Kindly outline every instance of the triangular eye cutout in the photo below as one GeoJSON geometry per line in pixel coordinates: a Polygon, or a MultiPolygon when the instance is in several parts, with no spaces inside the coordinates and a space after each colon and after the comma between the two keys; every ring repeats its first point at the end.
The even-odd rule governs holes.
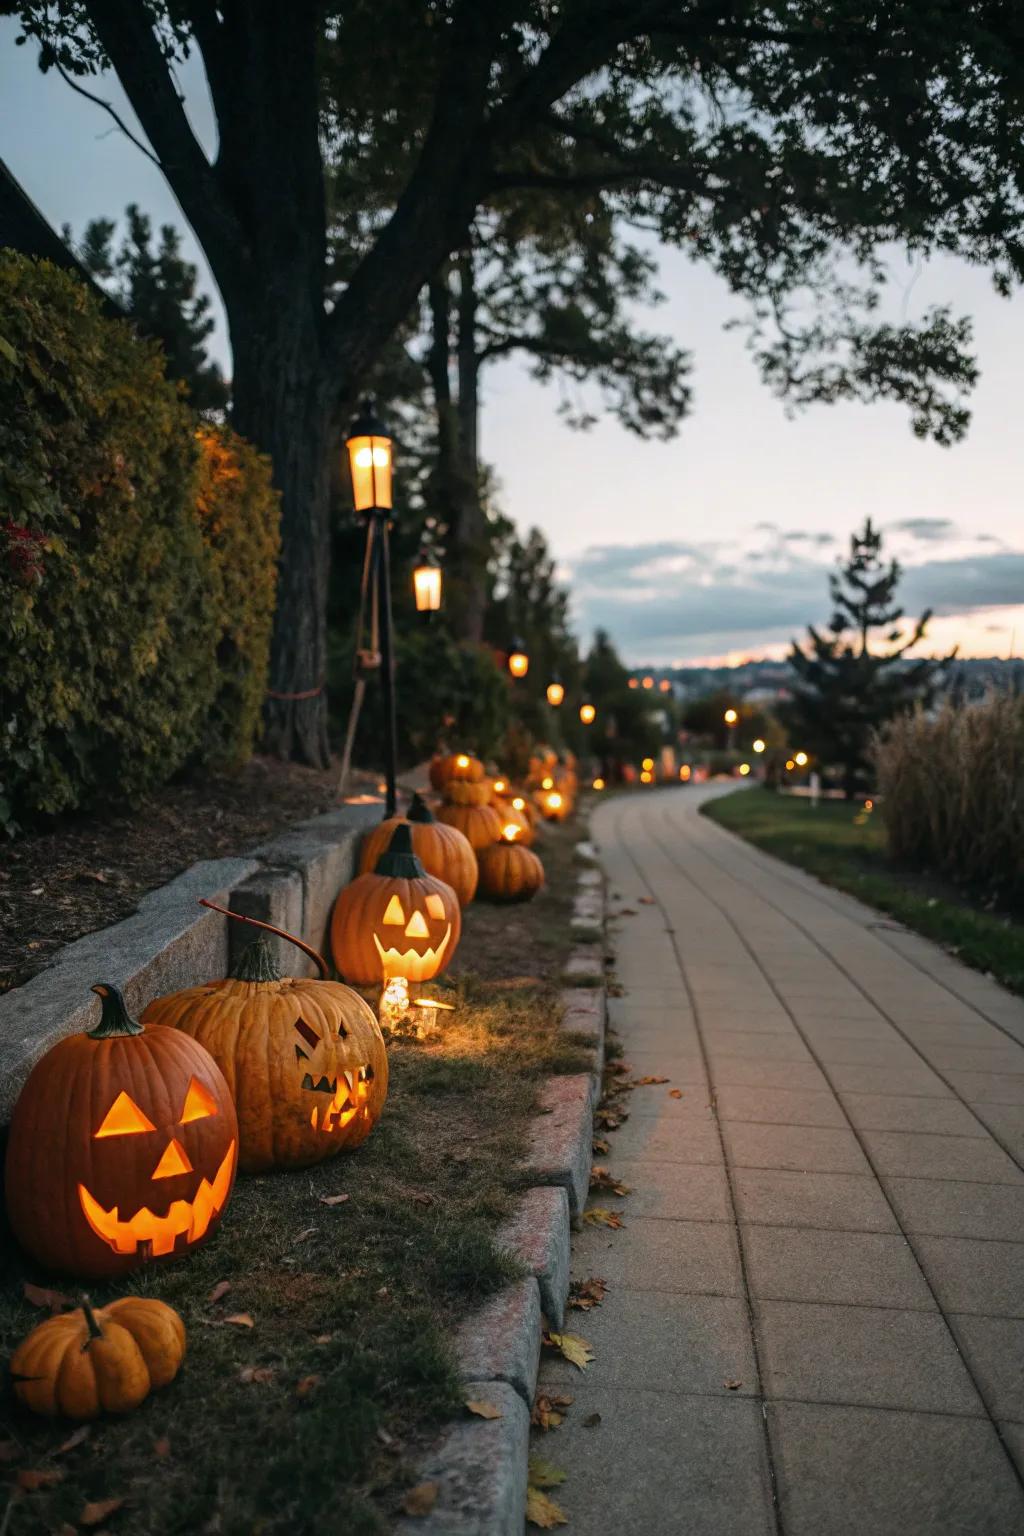
{"type": "Polygon", "coordinates": [[[423,938],[429,937],[429,930],[425,919],[421,911],[415,910],[405,930],[406,937],[423,938]]]}
{"type": "Polygon", "coordinates": [[[184,1149],[176,1139],[172,1139],[168,1144],[158,1164],[151,1177],[155,1180],[193,1171],[193,1167],[184,1149]]]}
{"type": "Polygon", "coordinates": [[[384,925],[404,925],[406,919],[399,897],[395,893],[390,899],[382,920],[384,925]]]}
{"type": "Polygon", "coordinates": [[[189,1086],[180,1120],[182,1124],[218,1114],[218,1108],[209,1090],[193,1076],[189,1086]]]}
{"type": "Polygon", "coordinates": [[[446,915],[444,902],[438,893],[429,893],[425,900],[425,906],[428,913],[434,919],[443,921],[446,915]]]}
{"type": "Polygon", "coordinates": [[[94,1139],[127,1134],[136,1134],[155,1131],[155,1127],[125,1091],[121,1091],[111,1106],[101,1125],[94,1134],[94,1139]]]}

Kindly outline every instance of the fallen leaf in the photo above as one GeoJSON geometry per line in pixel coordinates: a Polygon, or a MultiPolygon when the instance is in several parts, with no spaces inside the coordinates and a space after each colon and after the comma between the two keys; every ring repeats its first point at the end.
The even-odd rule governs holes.
{"type": "Polygon", "coordinates": [[[581,1370],[585,1370],[594,1357],[587,1340],[578,1335],[567,1333],[545,1333],[541,1339],[544,1345],[557,1351],[567,1360],[581,1370]]]}
{"type": "Polygon", "coordinates": [[[620,1196],[624,1196],[630,1194],[630,1187],[621,1183],[606,1167],[595,1166],[592,1170],[590,1178],[590,1190],[605,1190],[620,1196]]]}
{"type": "Polygon", "coordinates": [[[527,1523],[542,1529],[549,1529],[568,1524],[568,1520],[562,1509],[541,1490],[533,1487],[527,1487],[526,1516],[527,1523]]]}
{"type": "Polygon", "coordinates": [[[314,1225],[299,1232],[292,1240],[292,1245],[297,1246],[315,1234],[318,1230],[314,1225]]]}
{"type": "Polygon", "coordinates": [[[78,1518],[79,1524],[88,1527],[98,1526],[127,1502],[123,1496],[109,1499],[93,1501],[87,1503],[78,1518]]]}
{"type": "Polygon", "coordinates": [[[16,1480],[19,1488],[29,1492],[53,1486],[61,1482],[64,1477],[64,1471],[57,1469],[26,1469],[18,1472],[16,1480]]]}
{"type": "Polygon", "coordinates": [[[597,1121],[604,1129],[613,1130],[619,1128],[628,1117],[628,1113],[618,1109],[614,1109],[608,1106],[599,1106],[595,1115],[597,1121]]]}
{"type": "Polygon", "coordinates": [[[596,1155],[607,1155],[610,1151],[610,1144],[606,1139],[600,1138],[595,1138],[592,1143],[592,1152],[596,1155]]]}
{"type": "Polygon", "coordinates": [[[71,1433],[67,1439],[57,1448],[54,1454],[59,1455],[74,1449],[88,1439],[91,1433],[91,1426],[83,1425],[71,1433]]]}
{"type": "Polygon", "coordinates": [[[439,1492],[439,1483],[435,1481],[425,1481],[408,1490],[402,1502],[401,1507],[406,1516],[421,1517],[430,1513],[434,1506],[439,1492]]]}
{"type": "Polygon", "coordinates": [[[330,1344],[333,1340],[333,1334],[329,1333],[324,1333],[315,1337],[313,1342],[318,1345],[325,1345],[330,1344]]]}
{"type": "Polygon", "coordinates": [[[342,1193],[331,1195],[321,1195],[317,1197],[319,1202],[329,1207],[334,1207],[349,1201],[351,1197],[348,1193],[342,1193]]]}
{"type": "Polygon", "coordinates": [[[562,1410],[571,1406],[574,1400],[571,1395],[563,1394],[540,1393],[536,1396],[531,1415],[531,1425],[544,1431],[556,1428],[564,1422],[565,1415],[562,1410]]]}
{"type": "Polygon", "coordinates": [[[494,1404],[485,1400],[467,1400],[465,1405],[468,1411],[482,1418],[491,1420],[503,1417],[503,1411],[494,1404]]]}
{"type": "Polygon", "coordinates": [[[666,1076],[648,1075],[632,1080],[631,1086],[634,1087],[665,1084],[671,1080],[666,1076]]]}
{"type": "Polygon", "coordinates": [[[681,1099],[683,1096],[682,1090],[677,1088],[669,1089],[669,1094],[668,1096],[674,1099],[681,1099]]]}
{"type": "Polygon", "coordinates": [[[75,1305],[72,1298],[54,1290],[38,1286],[26,1281],[23,1286],[23,1296],[31,1304],[38,1307],[44,1307],[55,1313],[75,1305]]]}
{"type": "Polygon", "coordinates": [[[252,1315],[248,1313],[237,1313],[229,1316],[224,1319],[225,1324],[252,1329],[255,1325],[252,1315]]]}
{"type": "Polygon", "coordinates": [[[636,909],[627,907],[623,907],[616,913],[612,916],[619,916],[636,915],[636,909]]]}
{"type": "Polygon", "coordinates": [[[601,1416],[600,1412],[595,1411],[585,1417],[582,1422],[583,1427],[591,1428],[598,1426],[601,1422],[601,1416]]]}
{"type": "Polygon", "coordinates": [[[239,1374],[239,1380],[245,1384],[255,1383],[267,1384],[274,1379],[274,1369],[267,1367],[243,1367],[239,1374]]]}
{"type": "Polygon", "coordinates": [[[171,1444],[169,1438],[162,1437],[154,1442],[153,1449],[153,1453],[156,1458],[160,1460],[166,1459],[171,1454],[171,1444]]]}
{"type": "Polygon", "coordinates": [[[743,1384],[741,1380],[733,1379],[725,1379],[722,1386],[731,1391],[738,1390],[743,1384]]]}
{"type": "Polygon", "coordinates": [[[312,1394],[320,1385],[322,1378],[316,1374],[310,1374],[300,1379],[296,1386],[295,1391],[297,1397],[304,1398],[312,1394]]]}
{"type": "Polygon", "coordinates": [[[209,1294],[208,1299],[208,1304],[215,1304],[221,1300],[229,1293],[232,1287],[230,1282],[226,1280],[222,1280],[216,1284],[209,1294]]]}
{"type": "Polygon", "coordinates": [[[651,905],[656,904],[655,898],[648,896],[640,896],[638,900],[640,904],[651,905]]]}
{"type": "Polygon", "coordinates": [[[573,1281],[570,1287],[569,1300],[570,1307],[587,1311],[596,1306],[601,1305],[607,1291],[606,1283],[602,1278],[594,1277],[584,1281],[573,1281]]]}
{"type": "Polygon", "coordinates": [[[542,1458],[531,1455],[528,1462],[528,1481],[531,1486],[543,1489],[557,1486],[564,1482],[567,1475],[565,1471],[542,1458]]]}
{"type": "Polygon", "coordinates": [[[582,1219],[585,1223],[593,1225],[602,1225],[616,1230],[622,1228],[624,1224],[619,1213],[602,1207],[594,1207],[584,1211],[582,1219]]]}

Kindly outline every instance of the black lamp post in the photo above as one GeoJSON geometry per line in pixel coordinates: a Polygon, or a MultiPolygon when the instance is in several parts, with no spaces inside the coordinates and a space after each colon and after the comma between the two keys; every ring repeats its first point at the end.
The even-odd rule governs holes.
{"type": "Polygon", "coordinates": [[[380,626],[380,656],[384,697],[386,773],[386,815],[390,817],[396,814],[397,750],[389,537],[392,506],[392,437],[376,414],[374,401],[368,397],[363,400],[359,414],[352,423],[346,438],[355,509],[366,520],[367,540],[363,582],[363,606],[370,595],[370,608],[373,612],[375,592],[380,626]]]}

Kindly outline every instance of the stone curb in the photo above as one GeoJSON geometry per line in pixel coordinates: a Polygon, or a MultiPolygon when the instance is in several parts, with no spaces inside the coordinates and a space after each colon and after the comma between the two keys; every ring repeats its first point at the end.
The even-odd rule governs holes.
{"type": "Polygon", "coordinates": [[[521,1396],[507,1383],[491,1381],[466,1382],[466,1399],[488,1401],[501,1411],[501,1417],[486,1420],[470,1414],[452,1424],[434,1453],[420,1468],[420,1480],[439,1483],[438,1499],[430,1515],[418,1519],[400,1518],[394,1528],[403,1536],[522,1536],[526,1510],[526,1474],[531,1410],[521,1396]]]}

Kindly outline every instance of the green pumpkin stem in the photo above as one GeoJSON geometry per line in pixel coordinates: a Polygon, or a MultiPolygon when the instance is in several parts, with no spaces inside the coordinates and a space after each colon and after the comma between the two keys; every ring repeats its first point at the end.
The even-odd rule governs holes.
{"type": "Polygon", "coordinates": [[[93,1341],[102,1338],[103,1334],[92,1307],[90,1299],[86,1294],[81,1297],[81,1306],[88,1329],[88,1336],[82,1347],[83,1351],[89,1348],[93,1341]]]}
{"type": "Polygon", "coordinates": [[[281,981],[282,974],[274,958],[268,942],[261,935],[252,943],[246,946],[231,972],[232,979],[252,983],[263,983],[281,981]]]}
{"type": "Polygon", "coordinates": [[[380,856],[374,870],[375,874],[391,878],[420,879],[425,878],[425,869],[413,849],[409,822],[400,822],[394,829],[386,849],[380,856]]]}
{"type": "Polygon", "coordinates": [[[130,1015],[120,990],[112,984],[97,983],[90,989],[101,998],[101,1016],[99,1022],[90,1030],[86,1032],[89,1038],[100,1040],[135,1036],[144,1033],[144,1027],[130,1015]]]}
{"type": "Polygon", "coordinates": [[[407,820],[412,823],[423,824],[430,824],[435,822],[435,818],[429,806],[420,793],[416,792],[413,796],[407,814],[407,820]]]}
{"type": "MultiPolygon", "coordinates": [[[[322,955],[300,938],[282,929],[271,924],[234,911],[206,898],[199,898],[199,904],[230,917],[237,921],[243,922],[287,940],[313,960],[320,970],[321,979],[327,979],[329,972],[328,964],[322,955]]],[[[256,979],[281,979],[280,975],[276,977],[256,979]]]]}

